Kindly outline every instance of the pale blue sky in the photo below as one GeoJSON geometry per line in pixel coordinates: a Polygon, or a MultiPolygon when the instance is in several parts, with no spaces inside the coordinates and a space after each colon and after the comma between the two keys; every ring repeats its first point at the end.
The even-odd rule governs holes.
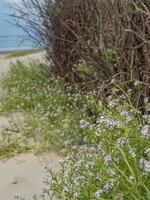
{"type": "Polygon", "coordinates": [[[10,23],[7,21],[11,21],[13,24],[12,18],[11,20],[8,16],[9,12],[9,8],[8,8],[7,4],[4,3],[8,2],[13,3],[18,3],[21,1],[19,0],[6,0],[8,1],[4,0],[2,1],[0,0],[0,35],[9,35],[16,34],[17,31],[19,35],[23,31],[14,26],[10,23]]]}
{"type": "Polygon", "coordinates": [[[33,43],[28,39],[29,40],[24,39],[26,38],[25,35],[26,35],[24,31],[21,29],[13,25],[14,19],[8,16],[10,7],[5,3],[7,2],[12,3],[12,4],[21,2],[21,0],[0,0],[0,51],[4,51],[20,49],[26,49],[33,48],[33,43]]]}

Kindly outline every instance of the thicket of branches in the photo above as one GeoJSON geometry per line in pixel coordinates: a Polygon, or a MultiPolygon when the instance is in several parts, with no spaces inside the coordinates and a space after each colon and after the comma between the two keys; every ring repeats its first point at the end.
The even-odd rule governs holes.
{"type": "Polygon", "coordinates": [[[42,43],[47,50],[48,59],[53,61],[52,71],[68,80],[103,83],[105,81],[114,79],[124,84],[127,88],[131,88],[136,94],[135,80],[139,85],[141,93],[140,100],[140,104],[142,105],[145,98],[150,96],[150,0],[83,0],[22,0],[23,9],[17,6],[13,14],[18,24],[22,26],[21,21],[24,21],[26,25],[25,29],[31,37],[42,43]],[[80,76],[77,69],[84,64],[84,72],[87,76],[80,76]]]}

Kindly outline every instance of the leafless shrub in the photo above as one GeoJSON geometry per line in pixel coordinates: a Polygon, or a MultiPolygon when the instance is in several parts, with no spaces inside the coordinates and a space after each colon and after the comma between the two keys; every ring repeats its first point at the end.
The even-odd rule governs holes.
{"type": "MultiPolygon", "coordinates": [[[[100,2],[99,13],[101,13],[101,19],[100,23],[101,25],[100,32],[102,40],[100,40],[106,49],[106,50],[110,49],[115,51],[116,55],[115,63],[113,63],[114,69],[112,76],[119,73],[118,80],[122,82],[131,82],[127,86],[133,89],[133,99],[137,101],[136,96],[137,92],[135,82],[139,81],[141,94],[139,103],[143,108],[144,102],[144,98],[150,97],[150,1],[148,0],[123,1],[119,0],[115,1],[104,0],[106,1],[101,0],[100,2]]],[[[112,63],[109,64],[108,59],[106,60],[112,70],[112,63]]]]}
{"type": "Polygon", "coordinates": [[[89,66],[92,74],[88,73],[88,78],[83,80],[90,83],[93,82],[103,83],[114,78],[123,83],[125,83],[126,87],[133,89],[133,94],[137,92],[135,81],[139,81],[140,85],[141,96],[140,104],[143,105],[144,98],[150,97],[150,0],[97,0],[26,0],[22,0],[24,9],[16,8],[16,12],[12,15],[18,20],[22,20],[26,22],[27,26],[25,29],[33,38],[40,39],[40,42],[46,47],[49,59],[53,60],[53,71],[68,80],[83,81],[75,72],[81,61],[86,61],[88,67],[89,66]]]}

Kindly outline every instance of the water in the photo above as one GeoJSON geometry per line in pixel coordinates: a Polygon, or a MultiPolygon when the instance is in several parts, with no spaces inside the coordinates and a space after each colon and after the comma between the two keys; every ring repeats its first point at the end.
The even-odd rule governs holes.
{"type": "Polygon", "coordinates": [[[30,40],[28,38],[23,35],[19,35],[15,34],[17,35],[0,35],[0,51],[4,51],[2,52],[14,50],[29,49],[34,48],[34,46],[30,40]]]}
{"type": "Polygon", "coordinates": [[[16,50],[25,49],[29,49],[34,48],[34,46],[32,42],[27,36],[23,30],[13,25],[13,21],[14,20],[9,17],[8,16],[9,10],[8,6],[1,2],[1,0],[0,1],[0,50],[1,52],[6,51],[16,50]],[[9,23],[8,21],[9,19],[9,23]]]}

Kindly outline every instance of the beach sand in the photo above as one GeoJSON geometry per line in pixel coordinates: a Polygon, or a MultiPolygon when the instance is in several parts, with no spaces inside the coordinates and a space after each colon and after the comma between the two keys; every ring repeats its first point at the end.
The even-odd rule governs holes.
{"type": "MultiPolygon", "coordinates": [[[[62,158],[56,153],[52,152],[45,155],[43,155],[39,157],[34,155],[33,153],[21,154],[14,157],[6,161],[2,160],[0,160],[0,200],[13,200],[15,195],[20,195],[23,197],[27,198],[27,200],[31,200],[33,195],[36,194],[41,194],[42,190],[44,186],[43,182],[46,177],[46,173],[43,166],[47,165],[56,171],[59,169],[59,160],[62,158]]],[[[2,78],[3,74],[6,73],[9,68],[11,63],[15,63],[18,61],[20,61],[24,63],[28,63],[36,61],[37,62],[46,62],[45,59],[45,52],[41,52],[33,54],[22,57],[16,58],[6,59],[3,57],[7,54],[1,54],[0,63],[0,78],[2,78]]],[[[2,134],[3,130],[9,127],[9,119],[3,116],[0,116],[0,134],[2,134]]]]}
{"type": "Polygon", "coordinates": [[[44,187],[44,185],[43,181],[45,180],[46,176],[46,172],[44,168],[47,165],[55,171],[59,169],[58,163],[60,159],[60,158],[57,154],[52,152],[53,153],[46,154],[48,155],[38,157],[31,153],[25,154],[21,154],[14,157],[5,162],[4,161],[0,161],[0,200],[12,200],[16,194],[22,197],[27,198],[27,200],[31,199],[34,194],[40,195],[41,194],[44,187]]]}
{"type": "Polygon", "coordinates": [[[7,72],[11,64],[13,63],[13,64],[19,61],[25,64],[28,64],[32,62],[46,62],[45,55],[46,55],[45,51],[43,51],[36,53],[27,55],[25,56],[11,58],[7,58],[7,56],[10,54],[6,53],[1,53],[0,56],[0,75],[1,75],[7,72]]]}

